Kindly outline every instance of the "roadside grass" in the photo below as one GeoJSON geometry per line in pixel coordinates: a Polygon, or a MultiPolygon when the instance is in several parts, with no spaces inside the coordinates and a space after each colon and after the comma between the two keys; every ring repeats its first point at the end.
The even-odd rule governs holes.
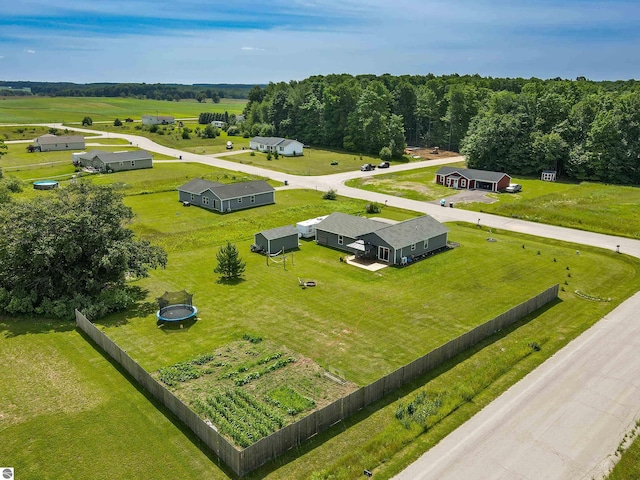
{"type": "MultiPolygon", "coordinates": [[[[579,183],[545,182],[538,179],[522,178],[513,178],[511,182],[523,185],[522,192],[515,194],[489,193],[497,202],[489,204],[478,202],[458,202],[456,206],[465,209],[565,227],[633,238],[640,238],[640,188],[636,187],[583,182],[579,183]]],[[[431,201],[456,194],[458,190],[447,188],[434,183],[435,173],[439,167],[429,167],[424,169],[380,175],[347,181],[346,185],[371,191],[423,201],[431,201]]]]}
{"type": "Polygon", "coordinates": [[[184,100],[179,102],[155,100],[143,100],[131,98],[87,97],[34,97],[5,97],[0,100],[2,104],[0,111],[0,123],[73,123],[79,125],[85,116],[91,117],[94,122],[104,121],[112,123],[117,117],[123,121],[128,117],[138,120],[145,114],[171,115],[177,118],[196,118],[203,112],[235,113],[240,115],[247,101],[240,99],[221,99],[221,103],[199,103],[195,101],[184,100]]]}
{"type": "MultiPolygon", "coordinates": [[[[434,166],[419,169],[401,172],[393,172],[392,170],[388,173],[349,180],[346,183],[347,186],[419,201],[431,201],[451,195],[454,190],[435,183],[435,172],[442,166],[434,166]]],[[[464,167],[464,162],[450,164],[447,166],[455,166],[464,167]]]]}
{"type": "Polygon", "coordinates": [[[0,139],[4,141],[26,140],[30,140],[42,135],[49,133],[49,127],[35,126],[0,126],[0,139]]]}
{"type": "Polygon", "coordinates": [[[280,156],[276,159],[272,155],[272,160],[267,160],[267,154],[260,152],[247,153],[222,157],[226,160],[296,175],[314,176],[358,170],[363,163],[371,163],[376,165],[381,161],[377,157],[365,155],[358,155],[341,151],[325,150],[305,147],[303,156],[290,157],[280,156]],[[333,166],[332,162],[339,162],[333,166]]]}
{"type": "Polygon", "coordinates": [[[124,124],[120,127],[116,127],[111,124],[94,124],[90,128],[94,130],[105,132],[136,135],[148,138],[161,145],[182,150],[187,152],[201,154],[209,154],[226,152],[226,141],[232,141],[234,145],[234,149],[249,148],[249,140],[239,136],[227,136],[226,132],[220,130],[220,135],[215,138],[202,138],[196,135],[195,130],[197,127],[203,129],[206,125],[200,125],[196,122],[192,123],[188,122],[184,122],[184,127],[188,127],[191,131],[189,139],[183,139],[182,136],[183,129],[176,124],[170,125],[159,125],[157,133],[151,133],[147,127],[142,127],[139,123],[135,124],[124,124]]]}
{"type": "MultiPolygon", "coordinates": [[[[178,203],[178,195],[176,188],[195,178],[200,178],[221,183],[229,183],[261,179],[264,178],[241,173],[233,172],[202,164],[176,161],[167,163],[155,162],[152,169],[144,169],[93,175],[86,177],[89,181],[95,184],[112,186],[126,195],[136,195],[163,192],[172,192],[168,200],[178,203]]],[[[274,186],[280,183],[270,181],[274,186]]]]}
{"type": "Polygon", "coordinates": [[[638,437],[638,429],[640,429],[640,421],[636,421],[636,423],[629,435],[636,436],[632,443],[625,448],[625,447],[621,445],[615,455],[621,457],[607,477],[608,480],[626,480],[639,478],[640,466],[640,437],[638,437]]]}

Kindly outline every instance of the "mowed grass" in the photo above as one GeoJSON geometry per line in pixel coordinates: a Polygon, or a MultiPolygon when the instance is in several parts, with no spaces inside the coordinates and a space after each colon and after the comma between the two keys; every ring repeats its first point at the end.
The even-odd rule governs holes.
{"type": "Polygon", "coordinates": [[[117,118],[123,121],[127,118],[140,119],[142,115],[149,114],[169,115],[182,118],[189,118],[196,117],[203,112],[224,112],[240,114],[246,104],[246,100],[238,99],[221,99],[220,103],[201,103],[191,100],[184,100],[179,102],[155,100],[144,100],[129,98],[86,97],[3,97],[0,101],[0,123],[80,123],[86,115],[91,117],[94,122],[101,121],[108,121],[112,122],[117,118]]]}
{"type": "Polygon", "coordinates": [[[204,129],[207,125],[200,125],[197,123],[184,122],[183,129],[176,124],[159,126],[157,133],[151,133],[147,127],[142,128],[140,124],[124,123],[121,127],[116,127],[111,124],[95,124],[90,127],[91,129],[103,132],[136,135],[148,138],[161,145],[182,150],[187,152],[201,154],[207,154],[220,153],[226,151],[226,142],[231,140],[234,145],[234,149],[249,148],[249,140],[239,136],[227,136],[226,132],[220,130],[220,135],[215,138],[203,138],[198,136],[195,132],[196,128],[204,129]],[[184,126],[191,130],[190,139],[183,139],[182,134],[184,126]]]}
{"type": "Polygon", "coordinates": [[[634,427],[630,433],[632,436],[635,435],[635,440],[625,449],[621,449],[615,453],[621,457],[608,476],[608,480],[627,480],[640,478],[640,437],[637,436],[640,425],[640,421],[637,421],[634,427]]]}
{"type": "Polygon", "coordinates": [[[163,408],[152,401],[75,329],[73,323],[42,320],[0,318],[0,361],[4,365],[0,395],[0,429],[3,439],[0,443],[0,455],[5,465],[14,467],[17,478],[109,479],[115,476],[132,479],[158,478],[158,471],[165,478],[227,478],[227,474],[210,458],[163,408]]]}
{"type": "MultiPolygon", "coordinates": [[[[435,183],[435,172],[441,168],[441,165],[401,172],[393,172],[392,166],[389,173],[349,180],[345,183],[348,186],[385,194],[421,201],[431,201],[449,196],[456,191],[435,183]]],[[[452,166],[464,167],[464,162],[447,165],[452,166]]]]}
{"type": "MultiPolygon", "coordinates": [[[[531,221],[608,234],[640,239],[640,188],[636,187],[591,183],[587,182],[577,183],[545,182],[537,179],[523,178],[513,178],[511,183],[519,183],[524,187],[518,194],[492,193],[486,194],[499,201],[490,204],[480,203],[457,202],[456,207],[531,221]]],[[[459,190],[447,188],[435,183],[435,172],[441,167],[431,167],[407,172],[391,172],[387,174],[348,181],[347,185],[372,191],[423,201],[431,201],[456,194],[459,190]]],[[[452,164],[462,167],[464,164],[452,164]]]]}
{"type": "Polygon", "coordinates": [[[363,163],[371,163],[376,165],[381,161],[377,156],[359,155],[338,151],[326,150],[305,147],[303,156],[289,157],[279,156],[277,160],[272,154],[272,160],[267,160],[267,154],[259,152],[241,154],[223,157],[227,160],[291,174],[308,176],[323,175],[348,171],[358,170],[363,163]],[[332,165],[333,161],[338,164],[332,165]]]}

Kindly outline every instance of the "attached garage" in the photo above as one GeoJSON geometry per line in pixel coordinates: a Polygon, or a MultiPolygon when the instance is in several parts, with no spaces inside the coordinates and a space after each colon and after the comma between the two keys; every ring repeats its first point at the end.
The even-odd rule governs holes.
{"type": "Polygon", "coordinates": [[[291,225],[286,226],[260,232],[255,234],[254,239],[254,243],[257,248],[255,250],[271,254],[275,254],[284,249],[285,252],[298,248],[298,231],[295,226],[291,225]]]}

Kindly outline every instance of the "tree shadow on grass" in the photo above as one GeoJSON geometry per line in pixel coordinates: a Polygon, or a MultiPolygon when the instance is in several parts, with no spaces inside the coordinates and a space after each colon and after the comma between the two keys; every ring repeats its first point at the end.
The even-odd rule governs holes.
{"type": "Polygon", "coordinates": [[[197,321],[196,317],[190,319],[174,322],[158,320],[156,322],[157,325],[163,332],[168,334],[173,333],[177,333],[189,330],[197,321]]]}
{"type": "Polygon", "coordinates": [[[12,317],[8,317],[0,316],[0,335],[9,338],[27,334],[33,334],[54,333],[67,332],[75,329],[75,321],[71,320],[66,320],[20,316],[12,317]]]}
{"type": "Polygon", "coordinates": [[[163,415],[193,444],[214,464],[218,466],[223,473],[229,478],[235,480],[240,478],[232,470],[228,468],[216,454],[208,448],[206,444],[199,439],[179,418],[159,401],[148,391],[141,385],[116,361],[112,358],[101,348],[84,332],[78,328],[78,332],[94,349],[100,355],[116,369],[123,377],[163,415]]]}
{"type": "Polygon", "coordinates": [[[245,278],[235,278],[231,279],[223,278],[219,278],[216,282],[217,284],[224,285],[234,286],[242,283],[245,282],[245,278]]]}
{"type": "Polygon", "coordinates": [[[99,319],[92,319],[93,323],[108,327],[118,327],[127,324],[131,318],[145,318],[158,310],[158,306],[156,302],[145,301],[149,291],[138,286],[127,285],[126,289],[129,297],[132,303],[127,309],[122,311],[111,313],[99,319]]]}

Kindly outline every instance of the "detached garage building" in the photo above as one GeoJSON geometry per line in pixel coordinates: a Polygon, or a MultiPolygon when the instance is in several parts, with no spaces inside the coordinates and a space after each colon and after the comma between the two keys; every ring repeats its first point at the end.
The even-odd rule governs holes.
{"type": "Polygon", "coordinates": [[[298,232],[295,226],[289,225],[259,232],[254,235],[254,242],[260,251],[270,254],[276,254],[282,250],[287,251],[299,248],[298,247],[298,232]]]}

